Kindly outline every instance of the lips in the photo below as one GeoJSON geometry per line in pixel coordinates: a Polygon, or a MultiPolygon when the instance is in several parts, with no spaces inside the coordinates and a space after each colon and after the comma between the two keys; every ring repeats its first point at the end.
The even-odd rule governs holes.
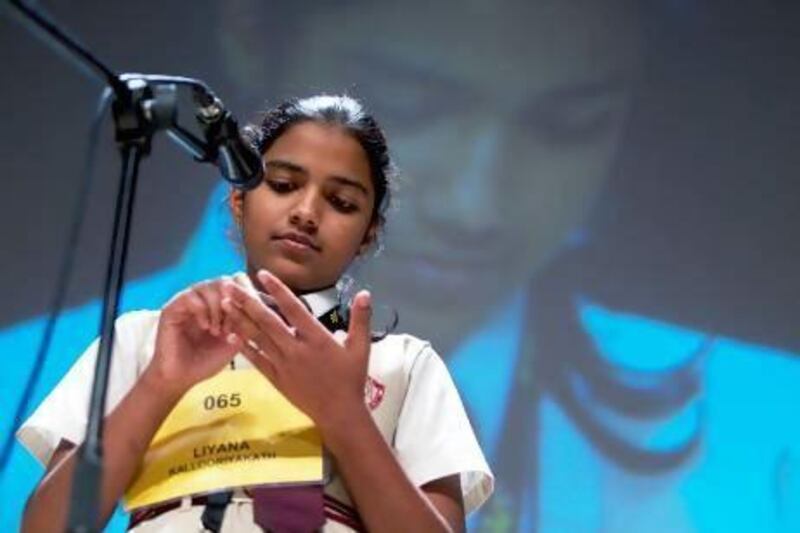
{"type": "Polygon", "coordinates": [[[273,240],[285,241],[309,248],[316,251],[320,251],[321,249],[318,243],[313,239],[307,235],[296,232],[286,232],[273,236],[273,240]]]}

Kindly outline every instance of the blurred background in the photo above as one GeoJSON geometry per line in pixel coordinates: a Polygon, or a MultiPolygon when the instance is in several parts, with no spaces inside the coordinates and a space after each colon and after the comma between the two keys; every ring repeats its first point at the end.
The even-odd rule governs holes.
{"type": "MultiPolygon", "coordinates": [[[[290,96],[346,92],[361,99],[384,125],[401,174],[380,252],[351,269],[357,285],[372,289],[383,320],[398,311],[400,329],[431,340],[451,369],[497,479],[496,495],[469,523],[474,531],[600,532],[800,532],[800,327],[800,210],[800,103],[800,4],[784,0],[641,0],[329,2],[280,2],[249,0],[177,2],[49,1],[40,4],[117,71],[180,74],[205,80],[241,119],[256,119],[257,112],[290,96]]],[[[99,305],[118,171],[110,124],[106,124],[68,300],[41,374],[31,374],[82,176],[89,124],[101,88],[24,30],[6,10],[0,22],[2,176],[0,183],[0,350],[4,363],[0,379],[0,439],[12,437],[18,405],[31,412],[98,332],[99,305]],[[28,399],[22,392],[31,378],[36,383],[28,399]]],[[[241,268],[224,201],[227,190],[211,166],[198,166],[162,135],[141,170],[123,308],[154,308],[191,282],[241,268]]],[[[16,443],[0,475],[0,527],[16,531],[24,501],[43,469],[16,443]]],[[[125,516],[118,512],[108,530],[124,531],[125,516]]]]}

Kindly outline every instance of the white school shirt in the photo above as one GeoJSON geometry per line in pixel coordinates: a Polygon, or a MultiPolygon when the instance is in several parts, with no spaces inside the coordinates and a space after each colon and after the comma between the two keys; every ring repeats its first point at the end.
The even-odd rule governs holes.
{"type": "MultiPolygon", "coordinates": [[[[437,479],[459,474],[466,514],[474,511],[488,499],[494,487],[494,480],[465,412],[462,402],[445,364],[428,343],[408,334],[391,334],[372,344],[368,368],[368,381],[365,392],[365,400],[382,435],[392,448],[399,463],[414,485],[418,487],[437,479]]],[[[86,429],[88,404],[98,345],[95,340],[17,432],[17,438],[43,465],[47,465],[59,442],[64,439],[77,444],[83,442],[86,429]]],[[[160,311],[133,311],[120,316],[116,321],[114,345],[106,407],[107,414],[113,410],[130,390],[153,356],[160,311]]],[[[353,515],[353,504],[335,470],[331,480],[325,487],[325,502],[328,519],[324,531],[352,531],[335,519],[338,515],[353,515]]],[[[302,296],[314,314],[318,317],[338,304],[336,288],[302,296]]],[[[245,368],[252,365],[240,354],[234,358],[236,368],[245,368]]],[[[169,520],[169,515],[189,516],[179,511],[171,511],[156,518],[153,522],[169,520]]],[[[190,508],[198,521],[202,507],[190,508]]],[[[136,531],[149,525],[147,520],[136,531]]],[[[338,331],[336,336],[344,336],[346,332],[338,331]]],[[[171,526],[157,531],[170,531],[171,526]]]]}

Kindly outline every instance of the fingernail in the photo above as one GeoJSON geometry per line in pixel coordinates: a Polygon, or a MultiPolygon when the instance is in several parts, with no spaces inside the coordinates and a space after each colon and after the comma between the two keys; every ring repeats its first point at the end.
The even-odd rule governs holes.
{"type": "Polygon", "coordinates": [[[226,342],[231,345],[236,345],[238,340],[236,334],[232,333],[229,333],[226,337],[226,342]]]}
{"type": "Polygon", "coordinates": [[[260,271],[259,269],[258,275],[259,279],[265,284],[269,284],[274,282],[273,276],[270,272],[265,269],[261,269],[260,271]]]}
{"type": "Polygon", "coordinates": [[[371,302],[371,294],[367,291],[363,291],[358,294],[357,303],[360,307],[365,309],[369,307],[371,302]]]}

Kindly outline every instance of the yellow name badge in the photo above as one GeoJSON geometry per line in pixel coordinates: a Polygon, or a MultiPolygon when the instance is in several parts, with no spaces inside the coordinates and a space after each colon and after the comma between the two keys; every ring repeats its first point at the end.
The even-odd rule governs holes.
{"type": "Polygon", "coordinates": [[[196,385],[187,392],[164,421],[151,442],[136,478],[125,494],[124,505],[129,510],[178,498],[188,495],[251,485],[321,483],[323,478],[322,442],[318,431],[309,418],[283,397],[267,379],[255,369],[224,371],[196,385]]]}

